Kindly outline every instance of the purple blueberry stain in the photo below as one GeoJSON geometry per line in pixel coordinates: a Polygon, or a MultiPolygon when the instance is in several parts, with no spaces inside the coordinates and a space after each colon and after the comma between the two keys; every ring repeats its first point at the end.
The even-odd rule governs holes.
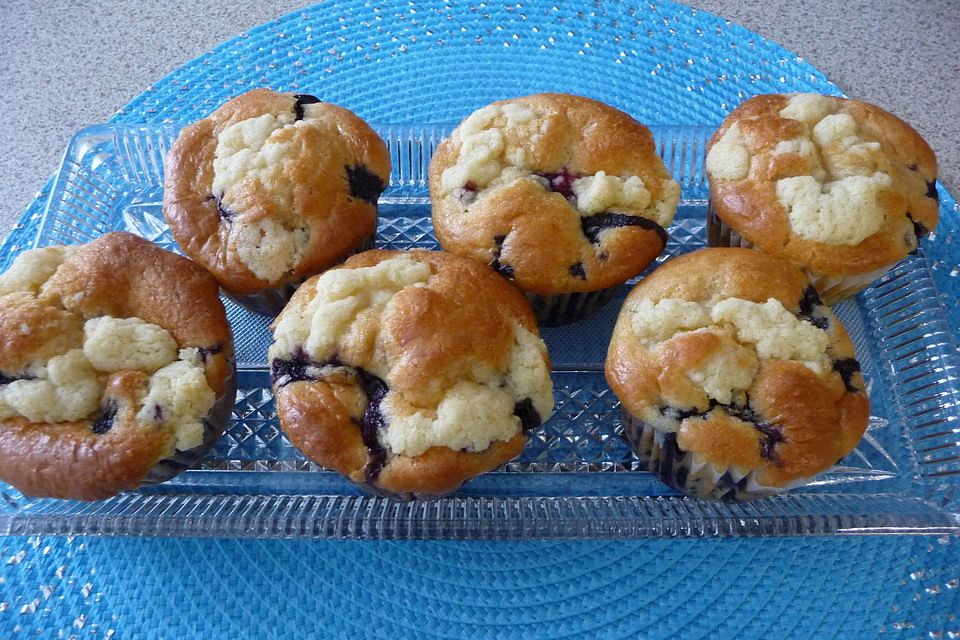
{"type": "Polygon", "coordinates": [[[221,198],[211,194],[206,197],[205,201],[216,201],[218,215],[220,219],[226,222],[230,222],[236,216],[236,212],[229,209],[224,206],[221,198]]]}
{"type": "Polygon", "coordinates": [[[469,206],[476,200],[479,189],[475,182],[471,180],[466,183],[461,187],[456,189],[453,194],[455,198],[457,198],[463,206],[469,206]]]}
{"type": "Polygon", "coordinates": [[[832,368],[840,375],[845,387],[846,391],[851,392],[856,392],[861,390],[853,384],[853,375],[861,370],[859,362],[854,358],[835,359],[832,363],[832,368]]]}
{"type": "Polygon", "coordinates": [[[571,276],[585,281],[587,276],[586,275],[585,269],[582,261],[579,261],[569,267],[569,272],[571,276]]]}
{"type": "Polygon", "coordinates": [[[352,165],[345,166],[349,188],[350,196],[372,204],[376,204],[379,197],[386,186],[379,176],[372,172],[363,164],[352,165]]]}
{"type": "MultiPolygon", "coordinates": [[[[936,180],[926,181],[926,188],[927,186],[926,195],[927,197],[939,201],[939,195],[936,183],[936,180]]],[[[910,170],[915,172],[919,170],[918,164],[912,164],[907,166],[910,170]]]]}
{"type": "Polygon", "coordinates": [[[763,421],[757,413],[746,404],[733,403],[728,405],[720,405],[727,414],[751,425],[761,434],[760,441],[760,454],[763,459],[771,461],[779,465],[781,462],[775,450],[776,445],[785,441],[782,425],[763,421]]]}
{"type": "Polygon", "coordinates": [[[663,417],[680,422],[686,419],[695,417],[704,419],[708,418],[710,413],[716,408],[720,408],[729,415],[745,422],[755,424],[762,421],[755,411],[748,406],[735,403],[723,404],[714,399],[710,399],[707,409],[691,408],[680,408],[667,405],[660,406],[658,410],[663,417]]]}
{"type": "Polygon", "coordinates": [[[273,360],[271,364],[271,382],[276,385],[278,389],[297,381],[313,380],[315,378],[307,373],[307,369],[312,366],[315,366],[310,360],[302,349],[298,349],[290,359],[284,359],[278,358],[273,360]]]}
{"type": "Polygon", "coordinates": [[[663,405],[659,410],[661,414],[668,418],[675,419],[679,422],[685,419],[695,417],[706,419],[711,411],[718,406],[727,414],[743,422],[749,423],[760,432],[761,457],[779,464],[775,449],[776,445],[784,441],[783,426],[762,421],[758,414],[747,405],[743,405],[736,403],[722,404],[711,398],[709,406],[704,412],[698,409],[680,409],[663,405]]]}
{"type": "Polygon", "coordinates": [[[908,212],[906,215],[911,222],[913,226],[915,235],[918,240],[923,237],[926,237],[931,232],[922,223],[915,221],[911,213],[908,212]]]}
{"type": "Polygon", "coordinates": [[[729,404],[723,404],[711,399],[708,407],[705,411],[697,408],[685,409],[662,405],[659,409],[660,414],[667,418],[680,422],[686,419],[695,417],[707,419],[712,411],[718,407],[732,417],[749,424],[761,432],[761,455],[764,459],[776,461],[774,448],[779,443],[784,441],[782,425],[764,422],[756,412],[746,404],[733,403],[729,404]]]}
{"type": "Polygon", "coordinates": [[[537,427],[542,423],[542,417],[534,406],[531,398],[528,397],[515,403],[514,410],[514,415],[520,419],[523,432],[527,433],[537,427]]]}
{"type": "Polygon", "coordinates": [[[212,356],[223,351],[224,347],[223,343],[219,343],[208,347],[198,347],[197,349],[199,357],[204,364],[208,364],[208,359],[212,356]]]}
{"type": "Polygon", "coordinates": [[[566,168],[562,168],[559,172],[553,173],[538,173],[537,175],[547,180],[549,191],[559,193],[565,197],[568,201],[575,202],[576,198],[573,188],[573,184],[581,176],[569,172],[566,168]]]}
{"type": "Polygon", "coordinates": [[[513,268],[509,265],[500,263],[498,259],[496,259],[489,265],[499,273],[506,278],[511,281],[515,279],[515,273],[513,268]]]}
{"type": "Polygon", "coordinates": [[[906,215],[911,222],[913,227],[913,235],[908,231],[904,233],[904,243],[907,247],[911,248],[910,255],[914,255],[919,251],[920,239],[927,236],[930,232],[924,225],[914,220],[911,213],[909,211],[906,215]]]}
{"type": "Polygon", "coordinates": [[[360,419],[354,421],[359,427],[362,440],[368,451],[369,460],[364,469],[365,479],[369,482],[374,482],[386,464],[386,451],[379,439],[379,432],[387,427],[387,422],[381,411],[381,404],[389,389],[385,382],[380,378],[362,368],[346,365],[336,355],[324,363],[312,361],[302,348],[298,348],[289,359],[274,359],[271,364],[271,380],[279,389],[295,381],[311,381],[319,378],[315,373],[326,367],[347,369],[351,371],[367,398],[363,414],[360,419]]]}
{"type": "Polygon", "coordinates": [[[498,235],[494,237],[495,249],[494,260],[488,265],[509,280],[514,280],[515,274],[513,267],[508,264],[501,262],[502,247],[507,235],[498,235]]]}
{"type": "Polygon", "coordinates": [[[760,432],[760,455],[763,459],[771,461],[779,465],[782,463],[775,449],[777,445],[785,441],[782,425],[760,422],[753,425],[756,430],[760,432]]]}
{"type": "Polygon", "coordinates": [[[799,306],[802,314],[809,315],[813,313],[816,307],[822,305],[822,301],[816,289],[811,285],[804,290],[799,306]]]}
{"type": "Polygon", "coordinates": [[[743,422],[751,423],[755,425],[762,422],[757,413],[747,405],[743,405],[735,403],[724,405],[718,403],[718,406],[722,407],[727,414],[740,420],[743,422]]]}
{"type": "Polygon", "coordinates": [[[365,478],[369,482],[374,482],[379,476],[386,464],[386,451],[379,439],[379,432],[387,428],[387,422],[381,411],[381,403],[389,390],[385,381],[361,368],[354,368],[361,387],[367,397],[367,403],[362,417],[359,422],[362,440],[368,451],[369,460],[364,469],[365,478]]]}
{"type": "Polygon", "coordinates": [[[107,433],[113,426],[116,415],[118,411],[118,405],[114,400],[109,400],[106,405],[100,408],[91,425],[91,430],[94,434],[101,435],[107,433]]]}
{"type": "Polygon", "coordinates": [[[31,380],[36,378],[29,376],[8,376],[0,371],[0,386],[8,384],[18,380],[31,380]]]}
{"type": "Polygon", "coordinates": [[[811,285],[806,288],[799,303],[800,311],[800,318],[823,330],[827,330],[831,324],[829,318],[822,309],[823,306],[821,298],[815,288],[811,285]]]}
{"type": "Polygon", "coordinates": [[[315,96],[308,94],[294,94],[295,101],[294,108],[295,120],[300,122],[304,117],[304,105],[323,102],[315,96]]]}
{"type": "Polygon", "coordinates": [[[663,246],[667,245],[668,235],[665,229],[654,221],[644,217],[608,212],[582,217],[581,221],[582,233],[594,244],[599,244],[599,235],[603,230],[632,226],[636,226],[646,230],[654,231],[658,236],[663,246]]]}
{"type": "Polygon", "coordinates": [[[711,399],[708,408],[704,410],[697,408],[680,408],[667,405],[660,406],[658,410],[661,415],[667,419],[679,422],[692,417],[698,417],[705,418],[718,404],[716,400],[711,399]]]}

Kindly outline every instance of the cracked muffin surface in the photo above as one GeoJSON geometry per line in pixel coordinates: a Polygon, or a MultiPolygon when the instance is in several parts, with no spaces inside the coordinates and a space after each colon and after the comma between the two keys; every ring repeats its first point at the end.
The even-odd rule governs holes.
{"type": "Polygon", "coordinates": [[[49,247],[22,253],[0,278],[0,431],[0,477],[28,495],[94,500],[138,486],[159,461],[205,444],[205,424],[217,400],[230,392],[232,341],[215,280],[199,266],[131,234],[120,232],[106,235],[86,245],[49,247]]]}
{"type": "Polygon", "coordinates": [[[709,143],[706,167],[711,187],[711,206],[718,217],[746,240],[762,250],[784,258],[815,273],[839,277],[873,272],[894,264],[918,248],[919,239],[932,231],[938,222],[937,164],[930,146],[908,124],[879,107],[856,100],[813,94],[772,94],[752,97],[731,112],[709,143]]]}
{"type": "Polygon", "coordinates": [[[164,212],[173,234],[185,253],[209,270],[228,293],[241,295],[300,281],[344,259],[376,233],[377,199],[389,181],[390,163],[386,145],[364,121],[349,111],[306,94],[285,94],[257,88],[228,101],[209,116],[182,130],[168,157],[164,191],[164,212]]]}
{"type": "Polygon", "coordinates": [[[546,295],[599,290],[622,283],[641,272],[663,249],[680,194],[679,186],[671,179],[656,151],[651,131],[625,113],[592,99],[562,94],[539,94],[489,104],[468,116],[434,153],[429,172],[435,234],[444,249],[489,264],[525,292],[546,295]]]}
{"type": "Polygon", "coordinates": [[[821,301],[800,270],[778,258],[747,249],[717,248],[698,251],[670,260],[637,285],[626,300],[614,330],[606,363],[606,377],[627,413],[666,436],[679,454],[691,454],[698,463],[706,462],[721,470],[737,469],[741,477],[750,471],[759,486],[783,487],[827,469],[855,448],[867,426],[869,403],[852,344],[840,321],[821,301]]]}
{"type": "Polygon", "coordinates": [[[548,418],[553,406],[549,360],[526,299],[498,275],[471,260],[440,252],[368,251],[348,259],[344,264],[304,283],[272,326],[274,337],[268,355],[281,425],[296,446],[315,462],[348,476],[351,480],[393,494],[440,495],[454,490],[468,478],[494,468],[519,454],[526,441],[526,433],[548,418]]]}

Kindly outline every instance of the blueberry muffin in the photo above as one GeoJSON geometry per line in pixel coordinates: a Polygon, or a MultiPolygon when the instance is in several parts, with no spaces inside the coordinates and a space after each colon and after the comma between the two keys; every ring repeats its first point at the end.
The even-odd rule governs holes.
{"type": "Polygon", "coordinates": [[[257,88],[227,102],[208,117],[182,130],[167,159],[163,210],[173,235],[186,254],[213,274],[227,294],[254,311],[275,316],[301,281],[339,262],[352,253],[372,245],[376,227],[378,198],[389,180],[390,162],[385,144],[365,122],[346,109],[320,101],[311,95],[278,93],[257,88]]]}
{"type": "Polygon", "coordinates": [[[710,141],[706,165],[712,193],[708,232],[710,245],[754,247],[786,259],[805,270],[827,304],[833,304],[865,288],[918,247],[919,239],[932,231],[938,222],[937,164],[930,146],[905,122],[878,107],[860,101],[813,94],[757,95],[733,110],[710,141]]]}
{"type": "Polygon", "coordinates": [[[149,483],[164,481],[197,461],[225,429],[235,395],[231,337],[215,280],[196,264],[128,233],[110,233],[86,245],[51,247],[24,252],[0,279],[0,478],[29,496],[97,500],[149,483]]]}
{"type": "Polygon", "coordinates": [[[549,417],[553,404],[549,360],[529,305],[517,290],[486,266],[464,258],[440,252],[369,251],[350,258],[343,265],[305,282],[273,324],[274,340],[268,352],[280,425],[293,443],[310,459],[379,494],[401,499],[449,494],[467,479],[493,469],[521,453],[527,433],[549,417]]]}
{"type": "Polygon", "coordinates": [[[617,287],[638,274],[662,252],[681,191],[678,184],[672,180],[657,153],[651,131],[625,113],[594,100],[563,94],[541,94],[493,103],[471,114],[439,146],[430,163],[429,178],[435,235],[444,249],[491,265],[527,295],[541,324],[560,324],[581,318],[610,298],[617,287]]]}
{"type": "Polygon", "coordinates": [[[870,407],[853,346],[844,328],[799,269],[776,257],[739,247],[699,250],[667,262],[635,287],[623,306],[612,336],[606,363],[606,378],[622,405],[625,431],[641,461],[667,484],[688,495],[709,499],[744,501],[796,486],[830,467],[853,450],[866,429],[870,407]]]}

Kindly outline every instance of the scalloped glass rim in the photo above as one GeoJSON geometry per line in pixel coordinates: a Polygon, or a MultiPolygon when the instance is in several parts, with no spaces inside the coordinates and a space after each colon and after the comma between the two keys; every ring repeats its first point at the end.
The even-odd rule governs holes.
{"type": "MultiPolygon", "coordinates": [[[[278,430],[263,356],[268,339],[267,320],[226,301],[237,344],[240,386],[232,427],[199,468],[164,484],[95,503],[28,499],[6,485],[0,485],[0,533],[23,534],[364,538],[417,539],[621,538],[960,532],[960,387],[957,382],[958,350],[922,251],[900,264],[864,293],[836,309],[855,342],[874,405],[870,428],[857,450],[810,485],[786,494],[743,505],[708,503],[677,495],[640,469],[620,435],[618,406],[602,378],[602,356],[619,304],[614,300],[591,320],[543,332],[554,361],[558,405],[554,417],[534,433],[522,456],[494,472],[477,477],[453,497],[399,504],[360,493],[352,484],[304,459],[278,430]]],[[[176,250],[160,211],[164,159],[178,129],[176,125],[99,125],[79,131],[67,149],[42,218],[34,246],[84,242],[110,230],[127,229],[176,250]]],[[[435,248],[430,227],[426,169],[436,145],[453,127],[446,125],[375,125],[389,146],[394,166],[389,186],[380,199],[379,246],[435,248]]],[[[684,191],[664,258],[703,246],[707,187],[702,169],[705,142],[712,129],[698,126],[652,126],[658,150],[684,191]]]]}

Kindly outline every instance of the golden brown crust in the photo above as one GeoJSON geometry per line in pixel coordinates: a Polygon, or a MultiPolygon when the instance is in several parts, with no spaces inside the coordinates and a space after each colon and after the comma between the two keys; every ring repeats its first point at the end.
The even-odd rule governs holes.
{"type": "Polygon", "coordinates": [[[163,457],[157,451],[170,451],[172,434],[156,428],[146,432],[137,432],[131,415],[129,420],[102,437],[92,434],[87,423],[65,423],[54,426],[33,424],[20,420],[5,424],[0,431],[0,453],[6,461],[0,471],[0,479],[18,488],[24,495],[89,501],[108,498],[122,491],[136,489],[150,470],[163,457]]]}
{"type": "Polygon", "coordinates": [[[228,362],[233,356],[231,335],[216,281],[205,271],[189,260],[165,250],[138,236],[125,232],[113,232],[77,249],[45,284],[38,299],[42,303],[53,303],[86,319],[103,315],[120,318],[137,317],[171,332],[179,348],[214,348],[220,346],[221,350],[208,356],[206,367],[208,384],[218,396],[222,394],[229,369],[228,362]]]}
{"type": "Polygon", "coordinates": [[[258,277],[239,256],[236,244],[239,225],[289,218],[292,212],[280,205],[272,192],[280,187],[251,180],[231,187],[231,221],[222,221],[213,188],[214,178],[213,162],[219,135],[230,125],[266,114],[289,114],[296,109],[297,96],[257,88],[227,102],[208,117],[183,129],[168,156],[164,189],[164,212],[173,234],[187,255],[210,271],[226,291],[241,295],[300,281],[343,260],[376,231],[376,202],[351,195],[347,167],[363,165],[386,186],[390,173],[390,159],[385,144],[365,122],[350,111],[329,103],[310,104],[313,126],[287,127],[270,140],[291,143],[292,156],[284,160],[283,175],[292,185],[292,208],[310,234],[300,262],[279,280],[269,281],[258,277]]]}
{"type": "MultiPolygon", "coordinates": [[[[678,419],[677,442],[682,450],[696,452],[717,466],[735,465],[745,470],[759,470],[758,481],[768,486],[783,486],[829,468],[854,448],[865,431],[869,415],[869,402],[859,370],[849,377],[855,391],[848,390],[837,368],[819,373],[794,360],[760,360],[758,371],[746,391],[749,412],[734,408],[731,415],[706,398],[692,383],[687,374],[701,365],[707,354],[716,353],[718,336],[702,331],[681,332],[657,346],[647,346],[634,336],[630,311],[640,300],[658,301],[669,298],[712,304],[731,297],[762,303],[773,297],[792,313],[799,314],[808,284],[801,271],[778,258],[752,250],[731,248],[702,249],[669,261],[643,280],[629,293],[612,337],[606,363],[606,379],[625,409],[642,420],[652,420],[666,408],[686,412],[689,417],[678,419]],[[764,428],[777,431],[764,457],[764,428]],[[753,413],[758,423],[738,418],[753,413]]],[[[844,328],[827,307],[817,306],[820,317],[829,319],[827,354],[834,364],[854,359],[854,348],[844,328]]]]}
{"type": "Polygon", "coordinates": [[[43,303],[30,294],[26,292],[4,295],[0,307],[0,371],[22,371],[34,360],[47,360],[66,351],[65,345],[82,344],[83,328],[83,318],[60,307],[43,303]],[[28,326],[28,331],[19,330],[28,326]]]}
{"type": "MultiPolygon", "coordinates": [[[[3,296],[0,317],[4,345],[0,370],[19,371],[32,361],[44,361],[63,352],[56,339],[61,338],[75,346],[83,342],[83,321],[104,315],[120,318],[136,317],[170,331],[180,348],[196,347],[206,349],[205,375],[217,398],[224,394],[233,355],[231,336],[215,280],[199,266],[132,234],[116,231],[77,248],[44,284],[35,298],[27,292],[3,296]],[[27,325],[31,332],[18,330],[27,325]]],[[[140,371],[123,371],[108,375],[100,409],[83,420],[51,424],[33,423],[19,416],[0,421],[0,478],[28,495],[87,500],[101,499],[138,486],[153,466],[174,452],[174,431],[138,422],[136,415],[147,393],[149,377],[140,371]],[[117,409],[104,433],[94,433],[95,422],[106,406],[117,409]]]]}
{"type": "Polygon", "coordinates": [[[786,210],[776,196],[776,180],[809,173],[809,167],[798,154],[774,154],[778,142],[810,135],[805,123],[779,115],[791,97],[788,93],[753,96],[730,113],[708,144],[709,151],[735,123],[750,146],[751,158],[749,175],[743,180],[721,180],[709,173],[712,206],[717,215],[733,229],[762,250],[784,258],[817,274],[840,276],[867,273],[897,262],[917,247],[911,223],[917,223],[930,232],[938,223],[938,200],[927,195],[929,187],[936,179],[937,165],[933,151],[922,137],[905,122],[875,105],[837,97],[826,97],[833,105],[834,112],[851,115],[863,139],[880,144],[880,157],[874,160],[873,169],[889,174],[893,183],[878,194],[885,221],[880,229],[855,245],[831,244],[800,237],[791,227],[786,210]]]}
{"type": "Polygon", "coordinates": [[[795,310],[809,283],[803,273],[788,263],[756,251],[734,248],[709,248],[692,252],[669,260],[639,282],[630,293],[630,299],[648,298],[654,300],[665,298],[681,298],[689,301],[710,303],[733,297],[760,303],[772,297],[782,302],[788,309],[795,310]]]}
{"type": "MultiPolygon", "coordinates": [[[[309,458],[324,467],[336,471],[358,483],[368,482],[365,471],[371,459],[357,423],[351,416],[348,404],[355,399],[356,386],[343,379],[292,383],[277,390],[277,406],[281,426],[293,444],[309,458]]],[[[446,447],[432,447],[418,456],[392,456],[374,482],[375,486],[396,493],[414,493],[427,496],[442,495],[454,491],[467,480],[477,475],[494,469],[520,454],[526,442],[526,435],[518,433],[510,441],[494,441],[485,451],[473,452],[455,451],[446,447]]]]}
{"type": "MultiPolygon", "coordinates": [[[[400,292],[391,303],[391,312],[383,318],[379,329],[385,353],[395,365],[391,371],[390,385],[424,404],[435,403],[442,388],[433,381],[454,379],[461,375],[463,367],[482,362],[498,370],[505,366],[514,338],[513,323],[517,322],[535,335],[539,332],[529,304],[517,290],[484,266],[445,252],[372,250],[353,256],[341,268],[369,267],[399,255],[406,255],[417,261],[431,265],[434,274],[427,287],[410,287],[400,292]],[[464,286],[469,286],[470,296],[463,296],[464,286]]],[[[348,349],[341,356],[357,366],[369,366],[369,360],[361,353],[351,353],[348,349]]],[[[371,326],[359,328],[361,333],[375,334],[371,326]]]]}
{"type": "Polygon", "coordinates": [[[479,474],[494,470],[521,453],[527,441],[525,434],[518,433],[510,441],[495,441],[484,451],[467,453],[453,450],[446,447],[432,447],[419,456],[395,456],[384,469],[377,481],[378,485],[394,492],[410,492],[428,496],[443,495],[454,491],[466,481],[479,474]]]}
{"type": "MultiPolygon", "coordinates": [[[[367,372],[375,366],[375,352],[385,354],[391,366],[384,382],[389,390],[400,393],[415,406],[434,407],[442,396],[458,379],[466,379],[470,367],[483,366],[502,371],[508,363],[516,322],[535,335],[538,330],[530,307],[523,295],[497,274],[481,264],[444,252],[375,250],[353,256],[336,269],[370,267],[402,255],[431,266],[432,275],[426,284],[404,288],[390,298],[389,311],[381,316],[357,319],[354,330],[340,340],[337,358],[341,366],[321,378],[274,385],[280,424],[296,447],[316,463],[339,472],[358,483],[370,483],[389,492],[437,495],[452,492],[470,477],[497,467],[519,454],[527,438],[520,430],[510,440],[493,442],[484,450],[470,452],[434,445],[418,455],[387,455],[383,469],[370,478],[367,466],[375,463],[376,452],[368,448],[362,434],[361,420],[368,398],[360,387],[357,371],[367,372]],[[462,292],[469,285],[470,296],[462,292]]],[[[304,283],[274,325],[315,298],[317,276],[304,283]]]]}
{"type": "Polygon", "coordinates": [[[173,433],[169,430],[141,425],[136,421],[137,402],[146,392],[147,376],[138,372],[124,372],[110,376],[105,397],[118,405],[112,428],[102,434],[95,434],[91,428],[92,420],[53,424],[32,423],[22,418],[5,419],[0,425],[0,457],[5,461],[0,467],[0,480],[13,485],[26,495],[81,500],[99,500],[137,487],[155,464],[173,451],[173,433]]]}
{"type": "Polygon", "coordinates": [[[824,380],[799,363],[773,361],[763,364],[751,391],[757,412],[770,422],[782,426],[785,436],[784,441],[778,445],[779,465],[767,465],[760,481],[776,486],[781,486],[797,478],[807,478],[833,465],[855,448],[865,430],[869,417],[869,403],[863,390],[853,393],[847,391],[839,375],[833,375],[824,380]]]}
{"type": "MultiPolygon", "coordinates": [[[[595,244],[584,234],[579,213],[560,192],[546,190],[541,183],[529,178],[530,174],[554,174],[565,170],[573,176],[590,176],[602,171],[611,176],[633,175],[641,178],[654,203],[665,197],[664,190],[676,188],[657,153],[651,132],[627,114],[595,100],[563,94],[540,94],[492,103],[491,108],[521,105],[534,111],[542,130],[532,135],[526,128],[507,125],[500,129],[509,148],[522,149],[526,159],[521,171],[526,176],[480,189],[471,205],[440,188],[444,172],[457,163],[461,150],[457,132],[441,143],[432,159],[429,172],[434,229],[442,248],[490,264],[495,260],[512,270],[512,279],[521,290],[542,294],[594,291],[625,282],[642,271],[664,249],[665,231],[653,225],[609,228],[595,244]],[[572,267],[579,264],[585,277],[580,277],[572,267]]],[[[609,211],[639,216],[639,212],[613,206],[609,211]]]]}
{"type": "Polygon", "coordinates": [[[354,481],[363,482],[364,476],[363,471],[368,462],[368,452],[363,442],[360,429],[351,415],[350,407],[353,403],[346,400],[344,395],[355,401],[357,396],[355,387],[342,380],[321,380],[314,382],[295,382],[275,390],[277,410],[281,426],[293,444],[309,458],[315,462],[349,477],[354,481]]]}

